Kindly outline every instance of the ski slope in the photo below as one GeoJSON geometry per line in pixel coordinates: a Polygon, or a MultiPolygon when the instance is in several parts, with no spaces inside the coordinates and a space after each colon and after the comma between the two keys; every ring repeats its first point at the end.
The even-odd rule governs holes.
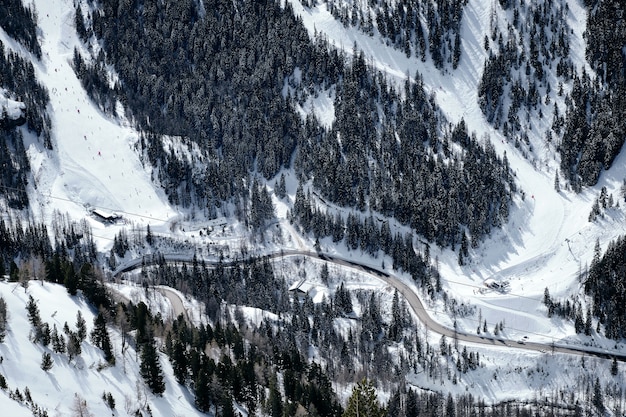
{"type": "MultiPolygon", "coordinates": [[[[151,168],[142,164],[135,148],[139,136],[122,115],[117,119],[104,115],[87,95],[72,68],[72,59],[75,46],[82,51],[84,56],[88,55],[77,38],[74,26],[74,2],[70,0],[37,0],[32,3],[37,9],[43,54],[42,61],[33,60],[38,80],[47,87],[50,94],[50,112],[53,128],[52,141],[54,149],[49,152],[31,138],[27,151],[30,157],[36,189],[31,189],[29,195],[31,201],[38,201],[32,208],[36,217],[48,221],[54,210],[69,214],[74,219],[87,218],[94,229],[94,235],[104,237],[106,241],[112,238],[118,228],[106,227],[88,216],[88,207],[95,207],[121,214],[128,222],[144,226],[149,223],[160,225],[176,215],[163,192],[151,182],[151,168]]],[[[0,38],[8,48],[16,50],[26,56],[31,55],[10,38],[0,28],[0,38]]]]}
{"type": "MultiPolygon", "coordinates": [[[[442,72],[432,65],[388,47],[375,36],[371,37],[335,21],[324,5],[306,9],[298,0],[289,0],[311,34],[315,31],[325,33],[332,44],[350,54],[354,44],[366,54],[369,62],[398,83],[420,71],[427,90],[432,94],[450,122],[455,123],[463,119],[479,138],[490,141],[501,155],[505,153],[526,198],[515,196],[509,222],[472,250],[470,264],[460,267],[457,263],[457,254],[449,249],[431,248],[431,258],[437,258],[446,291],[453,297],[476,307],[491,329],[498,322],[505,320],[505,336],[511,340],[527,336],[533,342],[585,343],[614,348],[615,343],[594,335],[593,339],[575,334],[572,325],[560,319],[547,318],[542,302],[544,289],[548,287],[553,298],[564,298],[581,293],[577,275],[591,260],[596,238],[604,250],[609,241],[626,232],[623,208],[612,208],[594,224],[587,221],[594,200],[603,186],[619,201],[619,189],[626,174],[626,156],[623,152],[617,157],[612,169],[603,173],[598,184],[577,194],[565,189],[558,193],[553,187],[558,163],[555,150],[544,143],[541,133],[550,122],[550,118],[534,122],[530,138],[535,152],[527,159],[486,122],[477,103],[477,88],[486,54],[481,41],[487,32],[491,8],[495,7],[501,24],[506,24],[505,12],[499,8],[498,1],[470,0],[465,8],[462,26],[462,57],[458,69],[442,72]],[[487,289],[483,283],[488,279],[509,283],[509,290],[502,293],[487,289]]],[[[54,210],[69,214],[75,220],[86,218],[94,230],[99,249],[109,250],[113,236],[125,225],[104,225],[89,216],[88,207],[97,207],[122,214],[132,225],[143,226],[149,223],[155,232],[169,233],[169,225],[181,214],[168,204],[166,196],[151,180],[151,168],[142,163],[136,151],[137,133],[122,115],[115,119],[104,114],[91,102],[71,68],[74,47],[82,48],[74,29],[74,2],[70,0],[31,0],[38,12],[43,54],[41,63],[33,59],[38,79],[50,90],[54,151],[44,150],[33,137],[29,139],[28,147],[36,188],[30,187],[30,199],[38,203],[32,207],[34,218],[50,220],[54,210]]],[[[578,1],[570,0],[568,19],[573,30],[571,48],[575,62],[584,62],[584,43],[585,11],[578,1]]],[[[275,201],[282,230],[288,238],[280,242],[288,249],[310,249],[314,243],[299,235],[285,220],[290,203],[275,201]]],[[[329,127],[334,117],[332,90],[307,103],[302,112],[315,111],[323,124],[329,127]]],[[[439,323],[452,328],[454,321],[438,303],[430,303],[428,310],[439,323]]],[[[380,265],[381,261],[337,247],[334,251],[349,258],[380,265]]],[[[478,314],[455,320],[462,330],[472,332],[477,326],[478,314]]],[[[222,242],[237,251],[247,236],[225,236],[222,242]]],[[[0,38],[6,46],[28,56],[27,52],[0,30],[0,38]]],[[[101,395],[99,382],[93,382],[93,399],[101,395]]],[[[293,179],[288,187],[292,198],[297,185],[293,179]]],[[[489,391],[488,398],[508,398],[489,391]]],[[[516,393],[516,387],[511,383],[505,392],[516,393]]],[[[2,286],[2,294],[15,294],[2,286]]],[[[173,404],[181,401],[177,397],[170,397],[173,404]]],[[[49,296],[44,292],[38,295],[43,299],[49,296]]],[[[32,358],[42,353],[32,351],[32,358]]],[[[176,408],[176,413],[189,414],[176,408]]],[[[485,383],[485,391],[493,389],[485,383]]],[[[72,399],[66,395],[64,403],[72,399]]]]}

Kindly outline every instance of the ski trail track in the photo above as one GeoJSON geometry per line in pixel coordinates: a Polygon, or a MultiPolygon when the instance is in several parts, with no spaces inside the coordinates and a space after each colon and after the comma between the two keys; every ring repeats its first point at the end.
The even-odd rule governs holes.
{"type": "MultiPolygon", "coordinates": [[[[67,0],[39,0],[35,2],[39,17],[38,23],[44,34],[42,41],[43,56],[41,62],[35,62],[37,77],[48,87],[50,95],[50,114],[53,126],[53,151],[45,151],[33,145],[29,151],[33,164],[34,175],[38,180],[37,188],[41,194],[53,196],[52,206],[62,212],[67,212],[75,219],[87,216],[86,207],[92,206],[120,212],[131,222],[145,223],[147,217],[165,221],[176,214],[169,206],[165,194],[152,183],[149,170],[143,167],[136,150],[138,135],[122,117],[118,119],[103,114],[90,99],[73,71],[72,64],[75,46],[85,58],[89,56],[75,34],[73,3],[67,0]],[[48,156],[36,155],[43,152],[48,156]]],[[[117,231],[114,226],[106,230],[99,223],[91,222],[97,233],[109,236],[117,231]]],[[[41,218],[50,218],[52,208],[48,204],[49,200],[41,203],[42,211],[41,218]]]]}

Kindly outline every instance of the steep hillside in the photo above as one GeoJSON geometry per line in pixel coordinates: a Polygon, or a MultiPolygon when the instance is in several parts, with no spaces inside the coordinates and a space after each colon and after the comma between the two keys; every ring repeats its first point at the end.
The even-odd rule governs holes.
{"type": "MultiPolygon", "coordinates": [[[[119,415],[123,415],[121,394],[163,387],[136,378],[140,365],[128,358],[130,373],[120,372],[120,352],[115,352],[116,365],[96,370],[104,354],[86,340],[79,359],[54,353],[55,366],[47,372],[38,367],[49,348],[25,334],[27,293],[15,283],[45,276],[45,284],[31,282],[27,291],[55,306],[59,316],[72,323],[78,309],[91,325],[95,315],[80,294],[116,314],[93,282],[132,280],[143,289],[132,292],[163,319],[135,329],[130,340],[162,361],[166,393],[147,396],[154,414],[231,413],[270,415],[341,415],[363,376],[371,379],[389,415],[411,415],[421,404],[423,413],[499,413],[509,400],[519,412],[548,413],[548,405],[564,415],[622,414],[624,379],[616,359],[625,350],[618,261],[624,233],[626,160],[623,152],[623,6],[613,1],[397,1],[317,0],[263,1],[183,0],[9,1],[0,17],[0,166],[0,276],[7,275],[14,284],[0,283],[0,291],[16,321],[1,346],[9,389],[0,393],[7,402],[28,384],[14,365],[23,353],[31,380],[40,373],[53,383],[29,388],[34,403],[66,415],[76,392],[104,413],[103,384],[111,379],[119,415]],[[178,289],[197,302],[181,318],[171,317],[162,296],[148,297],[156,283],[178,289]],[[450,330],[446,338],[418,320],[426,315],[450,330]],[[486,337],[493,345],[453,339],[457,334],[486,337]],[[407,309],[405,290],[417,295],[422,309],[407,309]],[[54,386],[56,373],[70,382],[54,386]],[[64,283],[72,297],[51,283],[64,283]]],[[[121,346],[120,325],[109,323],[115,346],[121,346]]],[[[57,318],[40,303],[43,321],[57,318]]],[[[18,415],[33,405],[10,403],[18,415]]]]}
{"type": "Polygon", "coordinates": [[[0,282],[0,298],[4,301],[8,314],[6,320],[6,333],[0,347],[0,371],[7,386],[0,389],[0,401],[4,415],[19,416],[131,415],[137,410],[143,413],[150,409],[153,416],[202,415],[194,409],[189,392],[180,388],[174,379],[169,362],[161,356],[159,360],[163,368],[166,393],[162,396],[153,396],[143,384],[138,353],[133,346],[127,346],[124,351],[120,351],[121,334],[116,330],[108,330],[115,352],[115,366],[107,362],[104,352],[91,341],[96,311],[81,297],[71,297],[62,285],[33,281],[24,288],[15,283],[0,282]],[[41,322],[45,324],[52,340],[46,346],[41,339],[37,340],[37,333],[27,309],[30,299],[34,301],[41,322]],[[79,343],[80,347],[72,358],[69,353],[70,334],[79,330],[77,326],[79,314],[85,322],[87,338],[79,343]],[[57,337],[64,339],[68,336],[67,351],[60,352],[55,343],[57,337]],[[47,353],[52,362],[48,370],[42,369],[42,360],[47,353]],[[69,328],[69,333],[64,330],[65,325],[69,328]]]}

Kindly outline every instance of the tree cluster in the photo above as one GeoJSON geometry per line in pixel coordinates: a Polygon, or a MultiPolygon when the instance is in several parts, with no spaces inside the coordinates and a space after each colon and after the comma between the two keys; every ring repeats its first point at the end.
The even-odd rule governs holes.
{"type": "Polygon", "coordinates": [[[625,56],[622,46],[626,41],[626,26],[622,17],[626,11],[623,3],[610,0],[587,0],[586,4],[588,11],[586,34],[586,58],[596,75],[593,79],[585,72],[575,78],[571,98],[567,106],[564,122],[564,130],[561,148],[561,171],[578,189],[582,186],[596,184],[601,171],[610,168],[615,158],[623,146],[626,129],[625,82],[625,56]]]}
{"type": "Polygon", "coordinates": [[[388,44],[404,52],[408,57],[413,56],[420,57],[424,62],[429,54],[437,68],[442,69],[451,64],[453,68],[457,68],[461,55],[461,48],[460,29],[464,6],[467,4],[467,0],[431,0],[422,2],[378,0],[365,2],[336,0],[324,0],[332,15],[346,26],[356,27],[371,36],[378,32],[388,44]]]}
{"type": "MultiPolygon", "coordinates": [[[[0,40],[0,88],[6,89],[10,98],[25,104],[24,115],[17,120],[10,120],[5,109],[0,119],[0,195],[4,197],[9,207],[20,210],[25,209],[29,205],[26,190],[30,175],[30,163],[25,151],[23,136],[21,131],[17,129],[17,125],[26,124],[29,130],[42,137],[44,145],[48,148],[52,148],[50,132],[51,128],[51,122],[47,110],[49,99],[48,91],[36,79],[32,63],[11,50],[6,51],[4,45],[0,40]]],[[[9,21],[13,22],[11,13],[15,14],[16,22],[20,22],[19,13],[13,10],[19,3],[19,8],[23,8],[20,1],[11,0],[9,6],[9,21]]],[[[3,12],[0,21],[7,18],[7,14],[3,12]]]]}
{"type": "Polygon", "coordinates": [[[583,276],[585,292],[592,298],[592,313],[604,327],[606,336],[613,339],[622,339],[626,334],[626,290],[625,274],[626,268],[626,237],[623,236],[609,243],[603,255],[597,242],[593,259],[587,274],[583,276]]]}
{"type": "MultiPolygon", "coordinates": [[[[109,0],[93,11],[86,22],[102,42],[104,54],[92,58],[93,65],[113,64],[120,81],[110,92],[122,102],[145,133],[138,143],[153,167],[153,178],[164,187],[172,203],[204,210],[211,217],[231,208],[253,227],[263,224],[271,213],[266,196],[255,187],[255,174],[271,180],[283,168],[293,168],[302,181],[310,180],[326,200],[341,205],[373,210],[396,218],[442,246],[459,244],[464,227],[476,241],[507,219],[510,196],[516,190],[506,162],[466,131],[465,125],[446,126],[431,97],[426,95],[419,75],[400,91],[366,63],[363,54],[355,50],[352,62],[319,36],[312,40],[288,3],[283,7],[275,1],[257,2],[204,1],[204,15],[192,0],[168,3],[152,0],[141,3],[109,0]],[[303,121],[297,109],[310,98],[331,91],[335,96],[335,121],[328,130],[311,114],[303,121]],[[185,157],[163,141],[163,134],[176,136],[176,140],[191,152],[185,157]]],[[[436,18],[451,26],[460,19],[463,2],[442,2],[429,6],[436,18]]],[[[75,68],[89,67],[78,55],[75,68]]]]}
{"type": "Polygon", "coordinates": [[[500,1],[509,18],[504,34],[496,12],[493,8],[490,18],[490,34],[485,36],[484,47],[489,53],[478,88],[479,104],[488,121],[503,132],[506,137],[515,141],[516,146],[528,145],[528,139],[525,131],[532,128],[531,119],[544,117],[542,108],[554,99],[555,94],[562,94],[552,83],[551,71],[555,71],[556,77],[560,85],[571,80],[573,75],[573,65],[570,55],[570,28],[567,22],[568,7],[566,1],[548,2],[527,2],[516,0],[500,1]]]}
{"type": "Polygon", "coordinates": [[[39,83],[36,78],[33,65],[30,61],[23,58],[17,53],[11,50],[7,51],[3,43],[0,40],[0,86],[14,94],[13,99],[24,103],[26,107],[25,112],[25,119],[28,129],[42,138],[44,146],[49,149],[52,149],[51,137],[51,121],[47,112],[47,108],[49,101],[49,93],[46,88],[39,83]]]}
{"type": "Polygon", "coordinates": [[[0,16],[0,25],[6,32],[9,36],[15,39],[23,45],[40,60],[42,53],[41,48],[37,34],[37,14],[33,8],[25,6],[21,0],[7,0],[3,2],[3,12],[0,16]]]}

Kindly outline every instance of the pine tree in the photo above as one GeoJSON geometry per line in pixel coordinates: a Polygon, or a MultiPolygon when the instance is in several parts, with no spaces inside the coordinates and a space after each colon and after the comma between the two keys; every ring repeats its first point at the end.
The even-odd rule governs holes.
{"type": "MultiPolygon", "coordinates": [[[[4,298],[0,297],[0,342],[1,344],[4,340],[6,335],[6,331],[8,326],[8,317],[7,306],[6,302],[4,298]]],[[[0,261],[0,265],[2,263],[1,259],[0,261]]]]}
{"type": "Polygon", "coordinates": [[[277,197],[281,198],[281,199],[286,197],[286,186],[284,173],[283,175],[282,172],[278,183],[275,189],[275,190],[277,197]]]}
{"type": "Polygon", "coordinates": [[[195,404],[197,408],[201,411],[205,412],[209,410],[211,406],[212,395],[211,384],[211,379],[206,370],[201,368],[197,373],[194,386],[195,392],[195,404]]]}
{"type": "Polygon", "coordinates": [[[177,339],[173,344],[172,354],[171,358],[172,366],[174,371],[174,375],[179,384],[184,384],[186,378],[188,373],[187,366],[187,360],[184,343],[177,339]]]}
{"type": "Polygon", "coordinates": [[[555,173],[554,186],[554,187],[557,192],[561,192],[560,183],[558,171],[555,173]]]}
{"type": "Polygon", "coordinates": [[[48,352],[44,352],[42,355],[41,365],[40,366],[42,370],[47,371],[51,369],[54,363],[54,362],[51,357],[51,356],[48,352]]]}
{"type": "Polygon", "coordinates": [[[270,381],[268,405],[268,412],[271,417],[281,417],[283,414],[283,405],[281,395],[278,387],[276,375],[272,375],[270,381]]]}
{"type": "Polygon", "coordinates": [[[29,299],[26,306],[27,312],[27,316],[29,321],[33,327],[39,327],[41,324],[41,320],[38,306],[32,295],[29,295],[29,299]]]}
{"type": "Polygon", "coordinates": [[[105,393],[107,392],[104,392],[102,398],[106,405],[112,410],[116,409],[115,408],[115,400],[111,393],[112,392],[105,393]]]}
{"type": "Polygon", "coordinates": [[[82,11],[79,4],[76,5],[75,14],[75,20],[74,18],[75,26],[76,30],[79,37],[83,42],[86,42],[87,38],[87,32],[86,28],[84,24],[84,20],[83,16],[82,11]]]}
{"type": "Polygon", "coordinates": [[[384,410],[379,404],[375,389],[370,381],[364,379],[355,386],[349,399],[347,407],[343,414],[343,417],[383,417],[385,414],[384,410]]]}
{"type": "Polygon", "coordinates": [[[230,393],[226,393],[221,400],[221,416],[224,417],[235,417],[235,412],[233,404],[233,399],[231,394],[230,393]]]}
{"type": "Polygon", "coordinates": [[[87,335],[86,321],[85,321],[80,310],[77,311],[76,321],[77,335],[81,342],[85,340],[87,335]]]}
{"type": "Polygon", "coordinates": [[[604,411],[604,403],[602,391],[602,388],[598,376],[594,384],[593,397],[592,402],[595,408],[602,414],[604,411]]]}
{"type": "Polygon", "coordinates": [[[94,326],[90,335],[92,343],[101,349],[102,349],[105,356],[105,360],[110,364],[115,364],[115,357],[112,351],[112,347],[109,335],[106,326],[106,321],[102,312],[99,312],[97,316],[94,319],[94,326]]]}
{"type": "Polygon", "coordinates": [[[64,284],[67,289],[68,293],[73,296],[77,294],[78,286],[78,279],[75,272],[72,264],[68,263],[65,268],[64,279],[64,284]]]}
{"type": "Polygon", "coordinates": [[[149,340],[143,344],[141,351],[141,359],[140,372],[145,382],[154,394],[159,395],[165,391],[165,384],[163,379],[163,375],[156,347],[154,337],[149,337],[149,340]]]}
{"type": "Polygon", "coordinates": [[[154,239],[153,235],[151,231],[150,225],[147,225],[146,232],[146,243],[151,246],[153,245],[154,239]]]}
{"type": "Polygon", "coordinates": [[[81,341],[77,333],[69,330],[68,334],[68,338],[67,347],[66,347],[70,362],[74,358],[82,353],[81,341]]]}

